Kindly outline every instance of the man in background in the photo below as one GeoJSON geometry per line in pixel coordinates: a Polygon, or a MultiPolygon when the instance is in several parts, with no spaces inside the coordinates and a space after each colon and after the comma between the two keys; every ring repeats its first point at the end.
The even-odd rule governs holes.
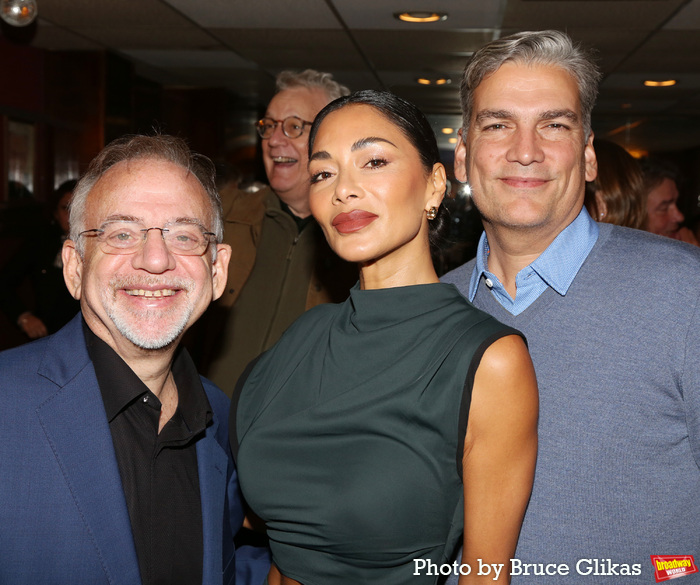
{"type": "Polygon", "coordinates": [[[0,355],[0,583],[25,584],[166,583],[176,585],[235,583],[233,536],[243,522],[243,513],[228,440],[228,399],[209,382],[199,377],[187,352],[177,348],[184,333],[224,289],[231,247],[221,242],[224,227],[210,159],[191,153],[185,143],[178,138],[135,136],[114,141],[96,157],[76,187],[70,213],[70,235],[62,250],[64,279],[71,295],[80,301],[81,313],[55,334],[0,355]]]}
{"type": "MultiPolygon", "coordinates": [[[[700,555],[700,361],[700,250],[674,241],[592,220],[583,205],[586,182],[597,177],[591,118],[600,74],[590,58],[560,31],[523,32],[491,42],[476,52],[464,71],[461,92],[463,115],[462,139],[455,150],[455,175],[468,183],[485,228],[474,260],[443,276],[478,307],[525,334],[536,371],[540,396],[539,447],[534,485],[511,570],[513,584],[563,583],[609,585],[654,583],[655,571],[650,555],[700,555]]],[[[699,582],[697,574],[685,578],[687,585],[699,582]]]]}
{"type": "Polygon", "coordinates": [[[339,259],[330,249],[309,208],[308,130],[317,113],[331,101],[349,93],[348,89],[334,81],[329,73],[306,70],[300,73],[285,71],[277,76],[277,92],[268,105],[265,115],[255,126],[262,140],[262,154],[269,187],[250,194],[230,187],[221,191],[225,228],[224,240],[233,250],[228,281],[221,299],[207,311],[202,367],[205,373],[230,396],[240,375],[248,363],[274,344],[285,330],[301,313],[317,304],[343,301],[358,278],[355,267],[339,259]]]}
{"type": "Polygon", "coordinates": [[[667,163],[654,159],[644,159],[643,164],[647,193],[646,198],[646,220],[643,227],[646,231],[700,246],[692,231],[682,225],[685,219],[678,206],[679,191],[678,184],[680,176],[676,168],[667,163]]]}

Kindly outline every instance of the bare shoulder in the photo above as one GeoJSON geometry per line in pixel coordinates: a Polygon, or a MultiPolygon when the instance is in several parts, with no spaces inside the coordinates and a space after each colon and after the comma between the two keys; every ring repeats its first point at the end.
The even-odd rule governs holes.
{"type": "Polygon", "coordinates": [[[480,434],[508,428],[507,434],[522,432],[529,433],[536,425],[539,408],[535,371],[524,340],[519,335],[509,335],[496,340],[484,353],[475,376],[468,426],[467,439],[475,438],[480,434]]]}
{"type": "Polygon", "coordinates": [[[535,383],[535,377],[534,368],[525,341],[518,335],[513,334],[502,337],[489,346],[482,356],[476,375],[476,386],[481,381],[490,387],[489,394],[509,393],[513,392],[518,393],[525,390],[530,390],[530,386],[535,383]]]}

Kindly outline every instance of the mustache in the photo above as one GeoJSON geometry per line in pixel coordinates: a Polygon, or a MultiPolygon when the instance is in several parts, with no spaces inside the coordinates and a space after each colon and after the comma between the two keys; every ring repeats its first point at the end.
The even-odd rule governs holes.
{"type": "Polygon", "coordinates": [[[110,279],[109,284],[110,288],[114,290],[123,289],[142,289],[155,288],[176,289],[183,290],[188,293],[192,291],[195,287],[194,280],[182,277],[166,277],[133,275],[131,276],[115,276],[110,279]]]}

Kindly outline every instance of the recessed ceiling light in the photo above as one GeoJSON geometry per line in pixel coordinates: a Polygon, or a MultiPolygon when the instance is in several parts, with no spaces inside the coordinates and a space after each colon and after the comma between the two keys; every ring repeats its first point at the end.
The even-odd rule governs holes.
{"type": "Polygon", "coordinates": [[[668,80],[659,80],[661,81],[653,80],[645,80],[643,85],[650,87],[667,87],[672,86],[677,84],[677,80],[670,79],[668,80]]]}
{"type": "Polygon", "coordinates": [[[452,80],[448,77],[438,76],[424,76],[416,79],[417,83],[424,85],[450,85],[452,80]]]}
{"type": "Polygon", "coordinates": [[[396,13],[394,14],[395,18],[405,22],[418,23],[428,23],[446,20],[448,16],[447,13],[419,11],[406,11],[408,12],[396,13]]]}
{"type": "Polygon", "coordinates": [[[457,138],[453,137],[449,139],[448,138],[448,143],[452,144],[456,144],[457,142],[457,138]]]}
{"type": "Polygon", "coordinates": [[[447,134],[447,135],[455,133],[453,128],[445,127],[446,128],[442,128],[441,131],[443,134],[447,134]]]}

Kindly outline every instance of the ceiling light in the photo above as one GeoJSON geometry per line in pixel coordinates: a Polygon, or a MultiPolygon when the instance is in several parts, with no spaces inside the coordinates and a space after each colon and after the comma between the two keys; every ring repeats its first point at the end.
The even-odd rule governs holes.
{"type": "Polygon", "coordinates": [[[448,138],[448,143],[451,144],[456,144],[457,142],[457,138],[453,137],[449,139],[448,138]]]}
{"type": "Polygon", "coordinates": [[[28,26],[37,18],[38,12],[36,0],[2,0],[0,7],[0,18],[12,26],[19,27],[28,26]]]}
{"type": "Polygon", "coordinates": [[[428,23],[446,20],[449,14],[445,13],[416,11],[406,11],[408,12],[396,13],[394,14],[395,18],[405,22],[418,23],[428,23]]]}
{"type": "Polygon", "coordinates": [[[677,81],[678,80],[671,79],[667,80],[663,80],[659,81],[653,80],[645,80],[643,85],[650,87],[667,87],[671,86],[676,85],[677,81]]]}
{"type": "Polygon", "coordinates": [[[453,128],[445,127],[446,128],[442,128],[441,131],[443,134],[447,134],[447,135],[455,133],[453,128]]]}
{"type": "Polygon", "coordinates": [[[416,79],[417,83],[424,85],[447,85],[451,84],[451,80],[449,77],[437,76],[424,76],[416,79]]]}

